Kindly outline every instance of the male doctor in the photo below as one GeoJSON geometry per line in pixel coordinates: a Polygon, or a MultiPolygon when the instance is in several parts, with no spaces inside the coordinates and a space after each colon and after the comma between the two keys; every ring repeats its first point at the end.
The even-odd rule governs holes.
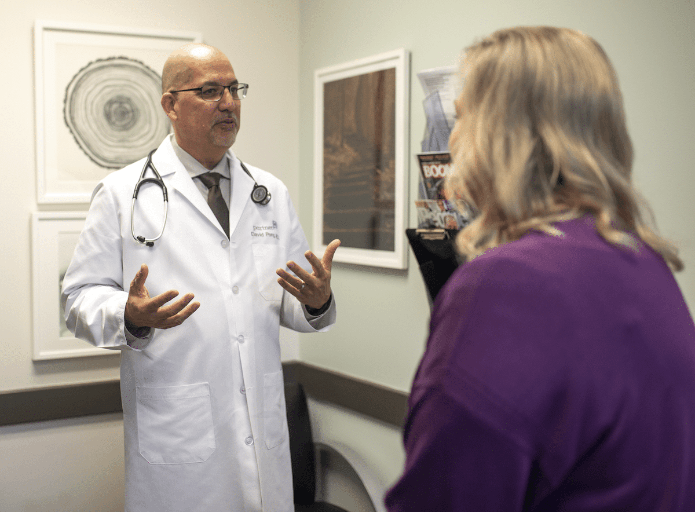
{"type": "Polygon", "coordinates": [[[149,247],[134,237],[155,238],[164,222],[162,192],[154,182],[141,187],[131,223],[131,199],[145,163],[144,159],[106,177],[95,189],[86,223],[64,281],[63,299],[68,327],[78,337],[100,347],[121,350],[121,390],[124,413],[126,483],[125,508],[127,512],[226,511],[293,511],[292,481],[279,342],[279,325],[303,332],[325,331],[335,322],[336,308],[330,285],[332,258],[340,242],[333,240],[320,261],[310,250],[285,186],[274,176],[248,164],[246,173],[231,150],[239,128],[241,101],[247,86],[238,82],[228,58],[214,47],[191,43],[172,53],[164,66],[162,106],[172,124],[174,134],[163,141],[151,159],[168,189],[169,208],[163,235],[149,247]],[[266,205],[251,200],[255,182],[268,188],[271,200],[266,205]],[[222,195],[228,211],[218,221],[210,205],[222,195]],[[203,175],[211,171],[220,175],[210,179],[203,175]]]}

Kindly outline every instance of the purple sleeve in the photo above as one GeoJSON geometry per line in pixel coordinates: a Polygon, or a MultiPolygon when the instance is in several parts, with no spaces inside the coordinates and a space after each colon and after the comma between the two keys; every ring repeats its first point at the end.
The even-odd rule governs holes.
{"type": "Polygon", "coordinates": [[[522,510],[531,468],[531,460],[527,453],[495,429],[490,427],[440,390],[426,390],[417,403],[412,405],[405,431],[405,446],[408,457],[404,473],[399,481],[386,495],[386,505],[390,512],[461,511],[501,511],[510,512],[522,510]]]}

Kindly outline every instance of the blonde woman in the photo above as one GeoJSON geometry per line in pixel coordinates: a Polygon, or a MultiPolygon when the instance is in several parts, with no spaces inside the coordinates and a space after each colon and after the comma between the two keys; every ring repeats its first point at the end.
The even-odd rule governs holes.
{"type": "Polygon", "coordinates": [[[604,51],[594,40],[578,31],[545,27],[500,30],[466,50],[462,67],[463,90],[456,102],[458,118],[449,143],[456,169],[448,184],[449,193],[474,205],[480,215],[460,233],[456,243],[469,262],[460,267],[437,297],[432,314],[428,344],[413,384],[405,430],[406,463],[403,475],[386,497],[389,511],[533,511],[614,512],[695,511],[695,326],[672,273],[684,267],[674,247],[653,229],[648,208],[631,183],[632,154],[617,77],[604,51]]]}

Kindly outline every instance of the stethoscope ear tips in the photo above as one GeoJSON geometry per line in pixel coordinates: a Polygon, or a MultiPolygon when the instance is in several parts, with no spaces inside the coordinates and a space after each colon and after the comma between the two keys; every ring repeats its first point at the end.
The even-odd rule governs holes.
{"type": "Polygon", "coordinates": [[[153,247],[154,245],[154,241],[147,241],[145,237],[143,236],[136,236],[135,238],[139,243],[143,244],[148,247],[153,247]]]}

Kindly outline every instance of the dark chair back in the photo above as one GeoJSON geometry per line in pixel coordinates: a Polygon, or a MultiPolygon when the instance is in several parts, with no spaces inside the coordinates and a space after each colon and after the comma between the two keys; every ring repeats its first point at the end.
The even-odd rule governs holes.
{"type": "Polygon", "coordinates": [[[314,503],[316,492],[315,452],[306,397],[302,385],[296,382],[285,382],[285,394],[289,432],[289,440],[291,456],[294,491],[294,504],[308,506],[314,503]]]}

